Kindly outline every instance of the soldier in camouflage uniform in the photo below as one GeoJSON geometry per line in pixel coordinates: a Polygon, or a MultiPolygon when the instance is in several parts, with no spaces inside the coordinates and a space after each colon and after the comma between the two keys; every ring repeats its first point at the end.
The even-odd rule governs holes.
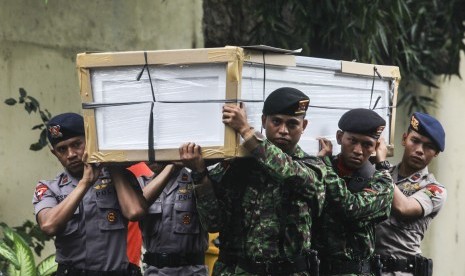
{"type": "Polygon", "coordinates": [[[401,163],[396,166],[392,167],[390,171],[393,177],[395,185],[394,198],[392,206],[392,213],[390,218],[378,225],[376,229],[376,253],[381,255],[381,260],[383,264],[383,275],[405,275],[426,276],[432,274],[432,260],[421,256],[420,243],[430,223],[442,208],[447,196],[446,188],[437,181],[433,174],[428,172],[428,165],[440,152],[444,151],[445,143],[445,132],[440,123],[434,117],[416,111],[411,118],[408,132],[403,134],[402,143],[404,147],[404,152],[401,163]]]}
{"type": "Polygon", "coordinates": [[[338,175],[345,180],[346,187],[340,191],[337,186],[326,186],[326,202],[321,216],[313,225],[313,247],[317,250],[321,260],[320,269],[320,275],[371,275],[375,273],[373,257],[375,238],[375,224],[387,218],[390,212],[393,194],[392,179],[387,169],[385,162],[386,156],[377,156],[379,164],[377,171],[369,161],[370,155],[375,152],[380,135],[385,125],[385,120],[372,110],[366,109],[353,109],[342,116],[338,124],[339,128],[336,135],[337,141],[341,146],[341,153],[333,158],[331,162],[338,175]]]}
{"type": "Polygon", "coordinates": [[[271,93],[264,103],[262,124],[266,132],[266,138],[259,132],[253,130],[248,123],[244,107],[227,105],[223,106],[223,123],[237,131],[244,140],[243,146],[252,154],[250,158],[239,158],[222,162],[207,171],[200,153],[200,147],[192,143],[186,144],[181,150],[181,156],[187,166],[193,169],[197,207],[203,225],[211,232],[219,232],[220,244],[220,254],[213,271],[213,275],[311,275],[317,268],[315,257],[311,252],[311,227],[313,218],[320,214],[325,194],[325,185],[343,185],[330,167],[325,165],[319,158],[307,156],[297,144],[308,123],[304,117],[309,101],[308,97],[299,90],[291,88],[280,88],[271,93]]]}

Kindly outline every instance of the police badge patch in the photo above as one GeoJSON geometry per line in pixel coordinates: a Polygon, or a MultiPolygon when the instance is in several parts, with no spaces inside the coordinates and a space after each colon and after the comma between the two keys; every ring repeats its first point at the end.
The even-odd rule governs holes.
{"type": "Polygon", "coordinates": [[[50,133],[50,137],[54,138],[54,139],[62,137],[63,135],[60,131],[60,125],[56,125],[54,126],[50,126],[48,129],[50,133]]]}
{"type": "Polygon", "coordinates": [[[48,186],[44,184],[41,184],[36,187],[35,194],[36,198],[40,201],[45,193],[48,189],[48,186]]]}
{"type": "Polygon", "coordinates": [[[113,223],[115,223],[117,220],[117,215],[115,211],[111,210],[109,212],[108,210],[107,217],[108,222],[113,223]]]}
{"type": "Polygon", "coordinates": [[[441,194],[443,192],[441,188],[438,186],[433,184],[429,184],[425,186],[425,192],[430,198],[436,196],[436,194],[441,194]]]}

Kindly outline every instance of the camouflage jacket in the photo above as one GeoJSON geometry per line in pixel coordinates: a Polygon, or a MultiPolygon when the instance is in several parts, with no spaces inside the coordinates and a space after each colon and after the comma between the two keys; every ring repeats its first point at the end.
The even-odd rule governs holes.
{"type": "MultiPolygon", "coordinates": [[[[253,158],[243,158],[217,164],[208,174],[213,183],[213,189],[199,193],[196,189],[197,207],[203,226],[210,232],[220,232],[220,261],[224,255],[244,257],[257,262],[283,260],[303,255],[310,250],[311,242],[311,227],[313,218],[321,213],[325,194],[324,187],[334,182],[340,182],[331,167],[326,165],[318,158],[308,156],[298,147],[292,156],[285,153],[265,139],[251,153],[253,158]]],[[[223,268],[224,264],[219,264],[223,269],[233,273],[241,273],[240,268],[223,268]]]]}
{"type": "Polygon", "coordinates": [[[326,261],[356,261],[369,259],[373,256],[375,241],[375,225],[388,217],[390,213],[393,196],[393,186],[391,176],[387,170],[380,171],[376,171],[369,162],[358,171],[354,172],[351,177],[343,177],[346,183],[346,187],[342,189],[334,186],[326,186],[326,200],[322,215],[315,223],[313,229],[313,247],[317,250],[322,261],[322,269],[326,261]]]}

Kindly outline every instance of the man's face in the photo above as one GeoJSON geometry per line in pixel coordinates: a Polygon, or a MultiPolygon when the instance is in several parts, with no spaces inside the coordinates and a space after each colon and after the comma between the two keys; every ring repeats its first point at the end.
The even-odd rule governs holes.
{"type": "Polygon", "coordinates": [[[408,167],[412,170],[416,171],[421,170],[427,166],[431,161],[435,157],[440,153],[437,148],[431,139],[418,133],[414,131],[410,131],[409,133],[403,133],[402,144],[404,147],[404,153],[402,161],[402,164],[408,167]]]}
{"type": "Polygon", "coordinates": [[[307,125],[307,120],[302,116],[294,116],[286,115],[277,114],[273,115],[262,115],[262,124],[266,132],[267,139],[282,150],[287,153],[293,153],[297,144],[307,125]]]}
{"type": "Polygon", "coordinates": [[[51,151],[58,159],[62,165],[71,175],[79,177],[83,175],[84,164],[82,161],[82,157],[84,153],[85,149],[85,140],[84,136],[78,136],[60,142],[55,145],[51,151]]]}
{"type": "Polygon", "coordinates": [[[338,144],[341,145],[341,154],[344,165],[351,169],[357,169],[361,167],[368,159],[376,149],[377,141],[376,139],[366,135],[347,132],[342,131],[338,130],[336,136],[338,144]]]}

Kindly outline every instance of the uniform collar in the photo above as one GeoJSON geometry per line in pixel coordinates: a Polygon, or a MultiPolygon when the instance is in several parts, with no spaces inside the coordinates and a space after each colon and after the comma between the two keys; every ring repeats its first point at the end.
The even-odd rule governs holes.
{"type": "Polygon", "coordinates": [[[75,178],[70,174],[69,174],[67,170],[65,168],[65,171],[61,173],[60,178],[59,176],[59,181],[58,185],[61,187],[69,184],[72,183],[73,183],[75,187],[79,180],[75,178]]]}
{"type": "Polygon", "coordinates": [[[399,180],[399,170],[401,163],[398,164],[392,168],[391,173],[392,176],[394,181],[396,184],[402,181],[408,180],[409,182],[414,183],[420,182],[422,180],[427,177],[429,173],[427,165],[424,169],[423,169],[414,173],[407,177],[403,179],[399,180]]]}
{"type": "Polygon", "coordinates": [[[295,158],[302,158],[308,155],[301,149],[299,145],[296,145],[295,151],[291,154],[290,155],[295,158]]]}

